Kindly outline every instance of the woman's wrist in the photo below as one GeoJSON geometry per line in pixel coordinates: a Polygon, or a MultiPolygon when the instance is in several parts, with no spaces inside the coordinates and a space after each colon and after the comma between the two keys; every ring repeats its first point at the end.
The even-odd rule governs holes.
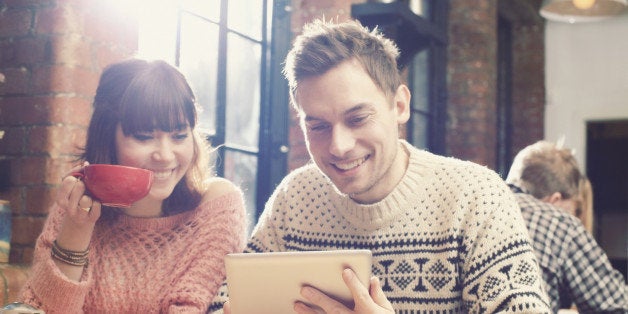
{"type": "Polygon", "coordinates": [[[87,265],[88,261],[89,249],[84,250],[80,251],[75,251],[64,248],[60,246],[56,240],[53,243],[51,250],[51,256],[56,260],[72,266],[79,266],[83,267],[87,265]]]}

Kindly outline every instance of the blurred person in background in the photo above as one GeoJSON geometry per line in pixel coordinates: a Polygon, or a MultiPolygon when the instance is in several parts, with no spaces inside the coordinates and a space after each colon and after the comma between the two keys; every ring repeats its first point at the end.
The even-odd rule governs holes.
{"type": "Polygon", "coordinates": [[[578,168],[577,162],[571,151],[549,141],[539,141],[523,149],[516,155],[506,180],[514,193],[519,204],[531,238],[543,275],[546,290],[550,297],[554,314],[560,309],[570,309],[574,304],[580,313],[628,313],[628,290],[623,277],[620,272],[613,268],[605,252],[597,243],[583,222],[591,223],[591,219],[581,221],[575,215],[592,215],[592,190],[589,181],[578,168]]]}

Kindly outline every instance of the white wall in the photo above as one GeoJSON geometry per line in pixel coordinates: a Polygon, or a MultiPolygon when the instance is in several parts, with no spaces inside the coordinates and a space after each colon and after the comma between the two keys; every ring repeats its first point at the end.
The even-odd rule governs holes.
{"type": "Polygon", "coordinates": [[[628,11],[622,15],[601,21],[577,24],[547,21],[545,37],[546,57],[546,95],[545,124],[545,139],[554,141],[565,135],[565,146],[575,149],[576,156],[582,168],[586,170],[586,122],[593,120],[628,119],[628,11]]]}
{"type": "MultiPolygon", "coordinates": [[[[596,22],[577,24],[571,24],[547,21],[545,37],[546,57],[546,97],[545,120],[545,139],[555,141],[564,135],[566,147],[574,148],[577,159],[582,169],[586,169],[586,121],[628,119],[628,11],[622,15],[614,18],[596,22]]],[[[626,258],[628,246],[628,221],[626,214],[604,214],[598,223],[606,228],[615,230],[612,235],[601,231],[599,241],[610,257],[626,258]]]]}

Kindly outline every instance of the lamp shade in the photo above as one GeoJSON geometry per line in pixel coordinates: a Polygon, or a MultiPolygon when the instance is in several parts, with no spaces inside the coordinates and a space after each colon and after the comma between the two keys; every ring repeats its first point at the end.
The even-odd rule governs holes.
{"type": "Polygon", "coordinates": [[[541,16],[549,20],[569,23],[586,22],[596,21],[608,18],[622,13],[628,5],[628,0],[544,0],[540,12],[541,16]]]}

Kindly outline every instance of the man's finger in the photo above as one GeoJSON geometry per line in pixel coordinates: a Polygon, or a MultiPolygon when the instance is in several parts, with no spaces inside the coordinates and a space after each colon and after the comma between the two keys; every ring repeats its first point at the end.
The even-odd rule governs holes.
{"type": "MultiPolygon", "coordinates": [[[[311,304],[319,307],[326,313],[351,313],[351,309],[349,309],[345,306],[337,301],[331,298],[319,290],[313,287],[307,286],[301,287],[301,295],[311,304]]],[[[300,313],[318,313],[318,311],[314,308],[299,302],[296,302],[294,308],[294,309],[300,313]]]]}
{"type": "Polygon", "coordinates": [[[373,304],[373,300],[372,300],[367,289],[360,281],[358,277],[353,270],[348,268],[343,270],[342,276],[345,283],[350,290],[355,304],[355,309],[366,308],[371,308],[373,304]]]}
{"type": "Polygon", "coordinates": [[[223,305],[223,314],[230,314],[231,312],[230,306],[230,302],[227,300],[223,305]]]}
{"type": "Polygon", "coordinates": [[[378,277],[374,276],[370,280],[370,293],[371,297],[375,303],[384,308],[390,310],[394,310],[392,305],[386,297],[383,291],[378,277]]]}

